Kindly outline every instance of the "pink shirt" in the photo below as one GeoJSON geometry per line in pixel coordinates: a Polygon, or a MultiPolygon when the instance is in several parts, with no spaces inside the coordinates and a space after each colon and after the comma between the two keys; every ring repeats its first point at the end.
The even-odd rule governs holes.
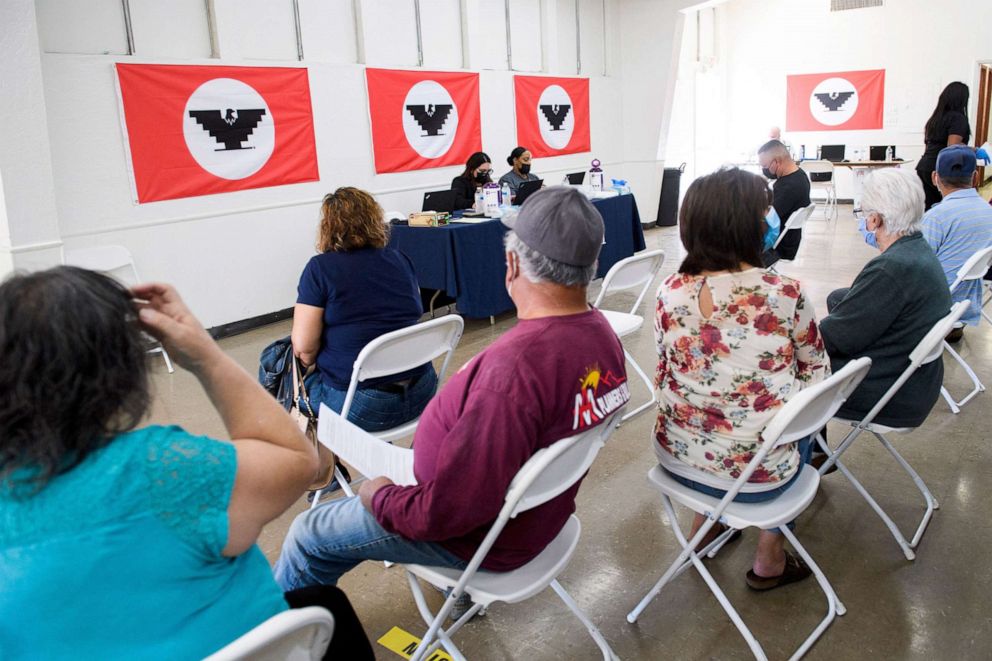
{"type": "MultiPolygon", "coordinates": [[[[388,486],[377,491],[372,504],[377,521],[386,529],[414,540],[437,542],[456,555],[469,561],[498,515],[508,487],[517,472],[536,451],[597,424],[629,399],[623,352],[619,341],[600,311],[593,310],[575,315],[524,320],[454,374],[425,410],[414,438],[414,467],[417,486],[388,486]]],[[[510,520],[481,566],[494,571],[509,571],[525,564],[538,555],[559,532],[574,509],[578,484],[557,497],[510,520]]]]}

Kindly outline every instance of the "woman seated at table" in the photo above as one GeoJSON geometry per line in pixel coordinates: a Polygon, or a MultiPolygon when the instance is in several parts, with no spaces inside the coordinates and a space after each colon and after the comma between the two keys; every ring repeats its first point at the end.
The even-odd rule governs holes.
{"type": "MultiPolygon", "coordinates": [[[[659,359],[656,381],[660,396],[654,448],[660,464],[674,479],[702,493],[722,498],[762,443],[760,434],[786,400],[803,388],[819,381],[830,371],[812,309],[798,281],[760,267],[765,217],[772,200],[763,178],[732,167],[699,178],[688,188],[680,215],[680,235],[687,254],[677,273],[665,279],[659,291],[655,329],[659,359]]],[[[736,498],[739,502],[757,502],[774,499],[795,482],[812,446],[812,438],[771,451],[736,498]]],[[[767,590],[808,577],[811,571],[801,559],[784,550],[784,536],[774,531],[762,531],[747,584],[757,590],[767,590]]],[[[715,525],[700,549],[727,529],[721,525],[715,525]]],[[[690,539],[706,519],[696,514],[690,539]]]]}
{"type": "Polygon", "coordinates": [[[512,170],[503,175],[499,180],[499,185],[508,184],[511,192],[511,198],[516,196],[519,186],[523,183],[529,181],[536,181],[540,178],[531,172],[531,163],[532,159],[531,152],[522,146],[518,146],[511,151],[507,159],[507,163],[512,167],[512,170]]]}
{"type": "Polygon", "coordinates": [[[476,191],[491,180],[493,170],[490,157],[485,152],[475,152],[469,158],[463,172],[452,180],[451,188],[455,193],[454,209],[469,209],[474,207],[476,191]]]}
{"type": "MultiPolygon", "coordinates": [[[[827,300],[828,314],[821,323],[821,333],[834,370],[838,370],[852,359],[865,356],[873,359],[869,373],[838,412],[838,417],[860,420],[868,413],[909,364],[909,354],[936,323],[949,313],[951,305],[949,290],[940,263],[921,232],[925,195],[920,181],[907,170],[892,168],[874,171],[865,179],[860,209],[855,210],[867,242],[882,252],[863,267],[851,287],[832,291],[827,300]]],[[[893,427],[916,427],[923,423],[939,396],[943,377],[943,362],[938,360],[920,367],[879,414],[874,422],[893,427]]]]}
{"type": "MultiPolygon", "coordinates": [[[[389,227],[385,222],[383,209],[368,192],[346,186],[325,197],[322,204],[317,246],[318,254],[310,259],[300,278],[292,328],[292,343],[296,354],[305,366],[316,365],[316,371],[305,380],[312,407],[316,410],[322,402],[336,412],[341,412],[350,382],[354,363],[361,350],[380,335],[414,325],[424,313],[418,283],[410,259],[387,244],[389,227]]],[[[437,379],[433,366],[428,363],[405,373],[360,382],[351,404],[348,419],[364,429],[373,432],[393,428],[418,417],[436,391],[437,379]]]]}
{"type": "Polygon", "coordinates": [[[352,609],[338,590],[281,592],[256,541],[262,528],[296,502],[318,473],[317,454],[285,411],[250,375],[220,349],[170,286],[155,284],[126,289],[109,277],[79,268],[61,267],[8,279],[0,289],[0,431],[0,655],[5,659],[201,659],[291,606],[322,605],[332,610],[337,624],[328,658],[353,654],[372,659],[372,650],[352,609]],[[176,426],[138,426],[152,409],[145,330],[160,339],[176,362],[197,377],[223,421],[231,442],[193,435],[176,426]]]}

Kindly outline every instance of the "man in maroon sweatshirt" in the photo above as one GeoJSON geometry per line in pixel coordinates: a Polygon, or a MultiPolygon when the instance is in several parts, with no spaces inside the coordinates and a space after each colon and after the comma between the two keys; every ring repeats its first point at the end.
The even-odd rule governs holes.
{"type": "MultiPolygon", "coordinates": [[[[317,584],[334,584],[342,574],[366,559],[460,568],[466,566],[501,509],[508,486],[520,468],[536,451],[600,423],[630,399],[621,343],[602,314],[587,304],[587,286],[595,275],[604,233],[602,217],[582,193],[567,187],[550,187],[531,196],[514,219],[505,221],[511,229],[506,238],[506,287],[517,308],[519,323],[453,375],[424,411],[413,442],[416,486],[398,486],[383,476],[364,481],[356,497],[334,500],[299,515],[290,529],[274,572],[284,591],[317,584]]],[[[510,520],[483,563],[483,570],[510,571],[535,558],[560,531],[574,509],[578,484],[557,497],[510,520]]]]}

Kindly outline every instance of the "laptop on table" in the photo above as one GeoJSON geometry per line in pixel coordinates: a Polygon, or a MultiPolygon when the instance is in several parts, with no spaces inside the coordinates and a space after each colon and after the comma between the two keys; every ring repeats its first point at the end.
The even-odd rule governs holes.
{"type": "Polygon", "coordinates": [[[579,185],[583,184],[585,176],[585,171],[578,172],[566,174],[570,185],[579,185]]]}
{"type": "Polygon", "coordinates": [[[518,187],[516,195],[513,202],[514,205],[521,205],[532,194],[543,187],[543,182],[542,178],[537,180],[524,182],[518,187]]]}
{"type": "Polygon", "coordinates": [[[431,211],[446,212],[450,213],[454,211],[455,199],[455,190],[444,190],[428,192],[424,194],[422,206],[422,211],[431,211]]]}
{"type": "Polygon", "coordinates": [[[840,162],[844,161],[845,155],[845,145],[822,145],[820,151],[820,156],[821,160],[825,160],[833,162],[840,162]]]}
{"type": "MultiPolygon", "coordinates": [[[[879,146],[869,146],[869,157],[871,161],[887,161],[887,151],[890,146],[888,145],[883,145],[879,146]]],[[[894,145],[891,146],[893,157],[893,161],[898,160],[895,155],[896,149],[894,145]]]]}

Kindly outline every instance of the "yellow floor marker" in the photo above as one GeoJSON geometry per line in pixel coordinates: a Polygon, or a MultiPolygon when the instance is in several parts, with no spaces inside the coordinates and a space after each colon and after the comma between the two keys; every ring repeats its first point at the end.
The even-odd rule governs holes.
{"type": "MultiPolygon", "coordinates": [[[[409,660],[421,640],[413,635],[398,627],[394,626],[376,642],[393,652],[409,660]]],[[[452,661],[452,657],[442,650],[434,651],[430,656],[425,657],[425,661],[452,661]]]]}

